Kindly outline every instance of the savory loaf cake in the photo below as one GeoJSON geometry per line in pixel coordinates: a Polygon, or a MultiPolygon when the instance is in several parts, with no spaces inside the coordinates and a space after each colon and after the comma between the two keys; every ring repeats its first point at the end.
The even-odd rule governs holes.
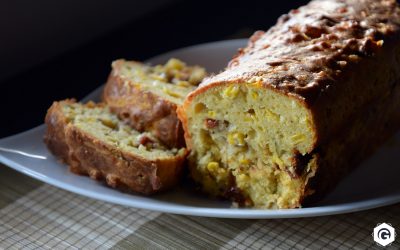
{"type": "Polygon", "coordinates": [[[301,208],[305,198],[317,198],[326,193],[350,170],[362,161],[400,127],[400,10],[395,0],[316,0],[279,18],[276,25],[266,32],[256,32],[250,39],[247,47],[241,50],[231,61],[226,69],[218,75],[205,79],[201,85],[187,97],[178,114],[183,123],[187,145],[190,150],[190,168],[192,177],[200,184],[203,190],[213,195],[227,197],[242,205],[263,208],[301,208]]]}
{"type": "Polygon", "coordinates": [[[140,131],[148,131],[152,133],[162,142],[170,147],[180,147],[184,145],[184,140],[182,127],[180,122],[177,117],[176,111],[177,105],[181,105],[187,94],[195,88],[206,75],[205,69],[198,66],[188,66],[183,62],[177,59],[172,58],[164,65],[158,65],[153,67],[139,62],[122,60],[117,60],[112,63],[112,70],[105,87],[103,95],[104,102],[108,104],[113,112],[116,112],[120,118],[129,122],[131,126],[140,131]]]}
{"type": "Polygon", "coordinates": [[[45,142],[52,153],[69,165],[71,172],[87,175],[96,180],[105,180],[107,184],[113,187],[145,194],[149,194],[169,188],[176,184],[179,179],[183,163],[186,156],[186,149],[168,149],[148,132],[141,133],[133,129],[120,120],[116,115],[112,114],[107,106],[103,104],[95,104],[91,102],[84,105],[71,100],[67,100],[53,103],[46,116],[47,132],[45,136],[45,142]]]}

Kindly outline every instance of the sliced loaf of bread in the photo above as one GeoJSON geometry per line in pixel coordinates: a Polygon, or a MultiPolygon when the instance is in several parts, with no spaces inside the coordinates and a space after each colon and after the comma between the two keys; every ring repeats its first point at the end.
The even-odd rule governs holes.
{"type": "Polygon", "coordinates": [[[400,5],[394,0],[313,0],[309,4],[282,16],[274,27],[265,32],[256,32],[249,40],[248,46],[240,50],[224,71],[203,81],[200,87],[190,93],[178,112],[184,127],[187,145],[191,152],[189,159],[192,177],[200,184],[204,191],[214,195],[228,197],[241,205],[262,208],[296,208],[322,197],[336,186],[343,176],[354,168],[400,128],[400,5]]]}
{"type": "Polygon", "coordinates": [[[172,58],[164,65],[157,65],[153,67],[136,61],[117,60],[112,63],[112,70],[110,74],[103,93],[103,101],[122,119],[126,121],[138,131],[146,131],[150,132],[163,143],[170,148],[176,147],[180,147],[185,145],[181,123],[178,118],[176,112],[177,106],[181,105],[187,94],[196,88],[196,87],[206,75],[205,69],[199,66],[188,66],[183,62],[177,59],[172,58]]]}
{"type": "Polygon", "coordinates": [[[175,148],[169,149],[150,133],[136,131],[122,121],[114,114],[110,112],[110,108],[103,104],[95,104],[91,102],[84,104],[77,103],[72,99],[58,102],[54,102],[48,111],[45,120],[47,127],[45,142],[52,153],[69,165],[71,171],[78,174],[88,175],[92,178],[98,180],[105,180],[108,185],[112,187],[144,194],[150,194],[167,189],[175,185],[180,177],[183,163],[187,153],[185,148],[175,148]]]}

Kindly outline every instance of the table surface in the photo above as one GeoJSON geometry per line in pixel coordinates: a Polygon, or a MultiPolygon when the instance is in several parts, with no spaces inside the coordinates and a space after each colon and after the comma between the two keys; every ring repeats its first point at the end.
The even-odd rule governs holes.
{"type": "MultiPolygon", "coordinates": [[[[0,249],[67,249],[119,249],[142,248],[163,249],[167,248],[178,249],[244,249],[248,248],[301,249],[383,249],[372,240],[372,230],[379,223],[389,223],[400,232],[400,204],[356,213],[340,215],[309,218],[265,220],[252,220],[207,218],[167,214],[117,205],[95,200],[62,190],[31,178],[0,164],[0,249]]],[[[400,237],[393,244],[385,249],[400,249],[400,237]]]]}

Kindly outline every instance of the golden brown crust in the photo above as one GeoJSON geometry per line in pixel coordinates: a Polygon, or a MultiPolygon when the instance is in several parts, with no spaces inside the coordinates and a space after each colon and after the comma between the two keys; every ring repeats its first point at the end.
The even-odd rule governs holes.
{"type": "Polygon", "coordinates": [[[136,192],[146,194],[150,194],[170,188],[177,183],[180,178],[181,169],[184,157],[180,157],[151,161],[136,155],[121,151],[116,151],[114,148],[83,132],[73,126],[68,126],[66,133],[67,143],[70,147],[70,163],[71,171],[80,174],[85,174],[96,180],[105,180],[108,185],[112,187],[136,192]]]}
{"type": "Polygon", "coordinates": [[[106,83],[103,94],[103,99],[110,107],[113,112],[117,113],[120,118],[126,121],[138,131],[148,131],[155,135],[158,139],[170,148],[179,148],[185,146],[182,126],[176,114],[177,105],[167,100],[148,91],[141,90],[140,83],[131,82],[123,78],[120,72],[123,61],[114,61],[113,68],[106,83]]]}
{"type": "MultiPolygon", "coordinates": [[[[69,147],[66,142],[66,138],[65,133],[66,127],[68,124],[67,118],[62,114],[61,109],[60,102],[53,102],[52,106],[48,109],[47,114],[45,118],[45,123],[47,126],[46,135],[45,133],[44,140],[45,144],[47,145],[50,151],[64,163],[69,164],[69,147]]],[[[72,103],[77,102],[73,99],[68,100],[63,101],[67,103],[72,103]]]]}
{"type": "MultiPolygon", "coordinates": [[[[131,191],[144,194],[150,194],[168,189],[176,185],[181,176],[182,168],[185,158],[185,153],[168,158],[152,160],[145,159],[139,155],[119,150],[82,131],[69,122],[63,114],[61,110],[62,102],[54,102],[46,116],[47,131],[45,137],[45,141],[50,151],[69,165],[71,171],[77,174],[88,175],[92,178],[98,180],[105,180],[109,186],[127,191],[131,191]]],[[[73,103],[75,100],[67,100],[68,103],[73,103]]]]}
{"type": "Polygon", "coordinates": [[[343,1],[331,0],[314,0],[307,5],[282,16],[276,25],[266,32],[260,31],[256,32],[250,39],[247,47],[239,50],[238,54],[231,60],[227,69],[219,74],[204,81],[201,86],[223,81],[240,80],[248,82],[260,82],[265,86],[271,86],[286,93],[294,95],[311,103],[326,89],[339,84],[336,80],[347,69],[347,65],[374,55],[381,50],[384,44],[393,39],[399,40],[400,11],[395,0],[347,0],[343,1]]]}
{"type": "Polygon", "coordinates": [[[343,131],[325,145],[319,148],[316,152],[321,159],[317,174],[312,180],[307,188],[315,191],[315,195],[307,198],[307,203],[320,199],[329,191],[333,189],[340,180],[342,178],[361,163],[366,157],[370,155],[391,136],[400,128],[400,81],[397,81],[396,86],[387,98],[381,98],[372,103],[349,122],[348,126],[348,130],[343,131]]]}

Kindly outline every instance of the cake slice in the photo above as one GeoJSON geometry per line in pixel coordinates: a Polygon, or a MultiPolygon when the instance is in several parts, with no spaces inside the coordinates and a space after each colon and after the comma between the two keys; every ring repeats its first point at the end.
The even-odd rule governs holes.
{"type": "Polygon", "coordinates": [[[164,65],[158,65],[153,67],[136,61],[117,60],[112,63],[112,70],[104,89],[103,98],[104,102],[122,119],[126,121],[138,131],[149,131],[169,148],[185,146],[182,127],[176,113],[177,106],[181,104],[188,93],[195,89],[206,74],[205,68],[197,66],[188,66],[183,62],[177,59],[172,58],[164,65]]]}
{"type": "Polygon", "coordinates": [[[184,127],[187,146],[191,152],[189,157],[191,175],[207,193],[232,199],[240,205],[262,208],[298,208],[308,201],[321,197],[334,187],[342,177],[367,157],[400,127],[400,9],[395,0],[314,0],[307,5],[282,16],[274,27],[265,32],[256,32],[250,39],[247,47],[240,50],[223,72],[207,79],[188,96],[178,112],[184,127]]]}
{"type": "Polygon", "coordinates": [[[182,166],[186,155],[186,148],[169,149],[149,132],[139,132],[124,123],[103,104],[95,104],[91,102],[84,104],[76,103],[73,99],[53,103],[46,116],[47,131],[45,137],[45,142],[52,153],[69,165],[71,171],[77,174],[88,175],[95,180],[105,180],[108,185],[112,187],[144,194],[150,194],[170,188],[177,183],[181,175],[182,166]]]}

